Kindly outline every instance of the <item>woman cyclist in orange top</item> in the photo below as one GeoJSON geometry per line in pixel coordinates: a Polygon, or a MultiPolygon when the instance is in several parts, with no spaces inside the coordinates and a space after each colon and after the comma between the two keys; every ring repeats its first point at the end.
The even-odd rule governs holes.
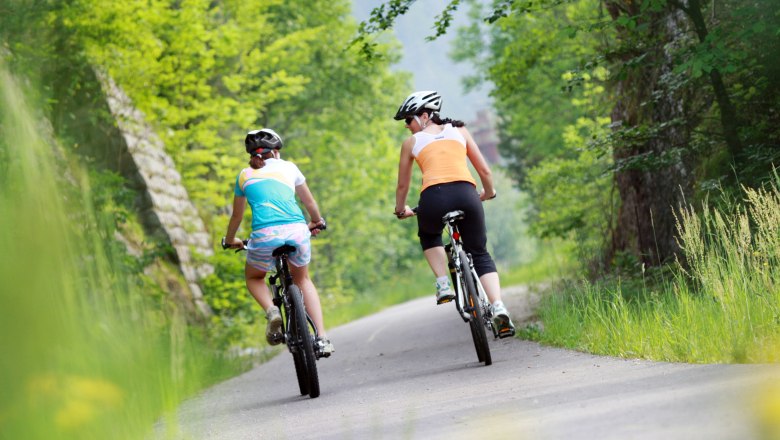
{"type": "Polygon", "coordinates": [[[502,337],[514,335],[514,327],[508,312],[501,299],[500,284],[495,264],[486,247],[486,231],[484,213],[481,202],[496,197],[490,169],[474,140],[462,121],[441,118],[439,114],[443,98],[435,91],[417,91],[405,99],[393,119],[404,120],[412,135],[404,141],[401,147],[396,195],[395,215],[400,219],[416,215],[406,203],[412,172],[412,164],[415,160],[423,173],[422,185],[417,214],[419,239],[425,256],[436,277],[437,305],[451,301],[455,295],[450,282],[447,259],[442,240],[443,223],[441,219],[448,211],[461,210],[466,214],[459,224],[465,250],[471,254],[474,266],[491,304],[494,324],[502,337]],[[468,169],[467,158],[479,174],[483,189],[477,193],[476,183],[468,169]]]}

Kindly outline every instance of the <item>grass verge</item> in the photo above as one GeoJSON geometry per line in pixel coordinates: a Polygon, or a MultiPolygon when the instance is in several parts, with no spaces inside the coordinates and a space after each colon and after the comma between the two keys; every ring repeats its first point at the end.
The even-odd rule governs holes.
{"type": "Polygon", "coordinates": [[[601,354],[669,361],[701,363],[735,363],[776,362],[780,360],[780,192],[776,184],[765,190],[744,189],[745,203],[725,213],[705,207],[700,215],[689,209],[680,213],[678,224],[679,237],[687,262],[658,277],[571,286],[559,294],[545,296],[539,311],[544,331],[524,333],[544,343],[601,354]]]}
{"type": "Polygon", "coordinates": [[[45,130],[31,111],[17,81],[6,71],[0,58],[0,270],[0,347],[4,347],[0,362],[0,437],[12,439],[143,439],[161,415],[175,408],[182,400],[211,383],[234,374],[241,366],[216,354],[200,335],[189,329],[181,313],[153,301],[136,280],[128,276],[120,256],[112,254],[106,243],[114,239],[104,217],[92,207],[87,173],[66,166],[55,145],[41,135],[45,130]]]}

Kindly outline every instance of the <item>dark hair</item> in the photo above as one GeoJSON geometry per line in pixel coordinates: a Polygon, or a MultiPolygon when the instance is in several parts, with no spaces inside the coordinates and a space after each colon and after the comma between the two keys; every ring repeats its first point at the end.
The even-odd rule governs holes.
{"type": "Polygon", "coordinates": [[[433,111],[430,109],[424,109],[417,114],[420,115],[424,113],[428,113],[430,118],[435,124],[440,125],[448,124],[449,123],[453,125],[453,127],[465,127],[466,124],[462,121],[458,120],[454,120],[450,118],[446,118],[442,119],[438,112],[433,111]]]}
{"type": "Polygon", "coordinates": [[[250,157],[249,165],[254,169],[260,169],[265,165],[264,162],[267,159],[275,157],[273,151],[266,151],[266,152],[254,154],[250,157]]]}
{"type": "Polygon", "coordinates": [[[250,167],[254,169],[258,169],[262,168],[264,160],[263,159],[260,155],[255,155],[250,158],[249,163],[250,167]]]}

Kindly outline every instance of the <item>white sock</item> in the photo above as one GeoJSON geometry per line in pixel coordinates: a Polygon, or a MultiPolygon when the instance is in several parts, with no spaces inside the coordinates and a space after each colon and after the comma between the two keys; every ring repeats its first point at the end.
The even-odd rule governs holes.
{"type": "Polygon", "coordinates": [[[437,284],[440,285],[446,285],[449,283],[449,279],[447,276],[443,276],[441,277],[437,277],[436,280],[437,284]]]}
{"type": "Polygon", "coordinates": [[[498,307],[503,306],[503,302],[500,300],[497,301],[493,303],[493,307],[498,307]]]}

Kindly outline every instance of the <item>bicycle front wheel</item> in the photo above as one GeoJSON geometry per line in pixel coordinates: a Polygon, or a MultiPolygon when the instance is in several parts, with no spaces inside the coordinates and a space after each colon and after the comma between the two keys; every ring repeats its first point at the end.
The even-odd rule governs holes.
{"type": "Polygon", "coordinates": [[[314,352],[312,332],[310,330],[307,319],[303,301],[302,294],[298,286],[291,285],[288,293],[292,300],[294,322],[292,325],[296,330],[296,341],[298,348],[303,355],[303,363],[308,381],[308,393],[311,398],[317,398],[320,393],[316,357],[314,352]]]}
{"type": "Polygon", "coordinates": [[[483,314],[476,282],[470,270],[468,257],[463,250],[459,254],[461,264],[465,301],[464,308],[470,316],[469,324],[471,331],[478,360],[487,366],[492,364],[492,359],[483,323],[483,314]]]}

